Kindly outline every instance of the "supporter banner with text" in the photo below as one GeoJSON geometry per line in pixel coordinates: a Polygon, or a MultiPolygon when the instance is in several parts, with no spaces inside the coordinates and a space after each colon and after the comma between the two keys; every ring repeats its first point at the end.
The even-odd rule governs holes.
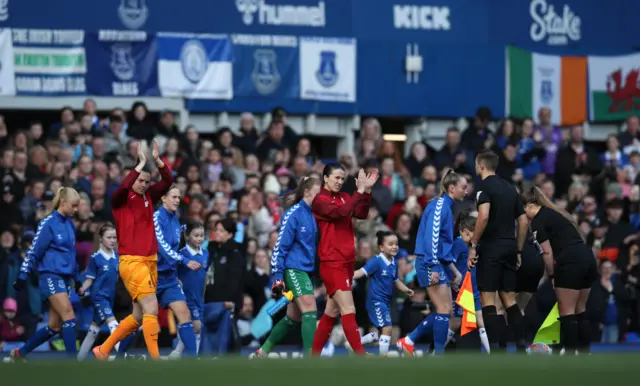
{"type": "Polygon", "coordinates": [[[144,32],[123,31],[101,31],[97,33],[88,33],[85,39],[85,46],[87,58],[87,92],[92,95],[109,96],[156,96],[160,95],[158,83],[157,50],[157,43],[155,35],[151,35],[144,32]]]}
{"type": "Polygon", "coordinates": [[[50,96],[81,95],[86,93],[85,77],[87,70],[84,44],[84,32],[79,30],[44,30],[12,29],[13,40],[14,66],[17,95],[50,96]]]}
{"type": "Polygon", "coordinates": [[[15,86],[15,78],[13,62],[13,54],[12,35],[10,29],[2,29],[0,32],[0,96],[10,96],[15,95],[16,91],[15,86]]]}
{"type": "Polygon", "coordinates": [[[232,35],[234,58],[234,96],[238,97],[261,98],[296,99],[300,96],[300,73],[299,69],[298,40],[297,36],[271,35],[232,35]]]}
{"type": "Polygon", "coordinates": [[[300,95],[301,99],[338,102],[356,102],[356,40],[351,38],[301,37],[300,42],[300,95]]]}
{"type": "Polygon", "coordinates": [[[228,36],[222,35],[163,34],[158,34],[159,83],[162,96],[169,97],[183,97],[195,99],[233,99],[233,70],[232,65],[233,55],[231,42],[228,36]]]}

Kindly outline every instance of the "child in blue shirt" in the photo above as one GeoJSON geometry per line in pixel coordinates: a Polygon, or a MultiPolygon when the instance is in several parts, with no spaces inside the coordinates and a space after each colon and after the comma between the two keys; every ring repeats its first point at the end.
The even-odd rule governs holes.
{"type": "MultiPolygon", "coordinates": [[[[202,269],[194,271],[183,265],[178,265],[178,279],[180,280],[182,287],[191,316],[193,327],[196,337],[196,348],[199,352],[201,337],[200,333],[202,325],[202,319],[204,307],[204,302],[205,280],[208,267],[209,255],[208,250],[202,248],[204,241],[205,232],[203,224],[196,221],[190,221],[186,226],[184,233],[185,245],[179,252],[187,261],[195,261],[201,264],[202,269]]],[[[185,348],[183,343],[178,335],[179,340],[175,349],[170,353],[170,358],[177,358],[181,356],[185,348]]]]}
{"type": "MultiPolygon", "coordinates": [[[[459,236],[454,241],[451,253],[455,260],[455,266],[458,272],[464,277],[468,270],[468,257],[469,245],[474,232],[476,221],[476,215],[464,212],[459,214],[456,222],[455,229],[459,232],[459,236]]],[[[471,269],[471,275],[475,306],[476,316],[476,321],[482,345],[487,354],[490,349],[488,338],[484,326],[480,300],[480,293],[477,287],[476,276],[476,266],[471,269]]],[[[453,305],[453,310],[449,325],[447,344],[452,340],[455,334],[460,329],[463,313],[463,309],[454,301],[457,299],[459,288],[452,289],[453,305]]]]}
{"type": "Polygon", "coordinates": [[[100,326],[106,322],[111,333],[117,328],[118,324],[112,311],[112,307],[115,297],[116,285],[119,273],[118,268],[119,257],[115,250],[117,242],[116,231],[112,224],[106,223],[98,230],[99,242],[99,248],[91,257],[85,273],[86,278],[78,291],[79,296],[89,295],[93,306],[93,321],[86,336],[81,345],[78,355],[79,360],[85,359],[100,332],[100,326]]]}
{"type": "MultiPolygon", "coordinates": [[[[353,279],[354,281],[365,276],[370,278],[369,282],[366,306],[371,321],[379,330],[380,335],[379,342],[379,351],[381,356],[387,356],[391,338],[392,327],[392,323],[390,311],[393,289],[394,286],[400,290],[408,294],[409,297],[413,296],[414,292],[399,280],[398,273],[397,264],[394,258],[398,252],[398,241],[397,237],[393,232],[387,231],[381,231],[376,234],[380,254],[368,260],[364,267],[355,272],[353,279]]],[[[362,338],[365,340],[370,334],[362,338]]]]}

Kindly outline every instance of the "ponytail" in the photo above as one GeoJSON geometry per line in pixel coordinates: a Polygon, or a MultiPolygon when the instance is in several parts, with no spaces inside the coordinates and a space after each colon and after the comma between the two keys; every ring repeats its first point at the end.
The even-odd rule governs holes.
{"type": "Polygon", "coordinates": [[[194,220],[189,220],[186,224],[182,224],[180,228],[181,237],[180,244],[180,249],[184,248],[187,244],[187,238],[191,233],[193,231],[197,229],[204,229],[204,225],[198,221],[194,220]]]}
{"type": "Polygon", "coordinates": [[[60,187],[57,191],[52,201],[53,205],[53,209],[55,210],[59,209],[60,205],[62,201],[67,201],[79,198],[79,194],[75,189],[68,187],[60,187]]]}
{"type": "Polygon", "coordinates": [[[295,189],[282,194],[280,198],[281,204],[284,210],[290,209],[290,207],[304,198],[304,193],[315,185],[320,185],[320,181],[313,177],[303,177],[295,189]]]}
{"type": "Polygon", "coordinates": [[[533,186],[532,188],[526,191],[522,195],[522,200],[525,205],[529,204],[533,204],[550,209],[558,213],[571,223],[571,224],[582,238],[582,235],[579,229],[578,225],[573,217],[569,213],[562,209],[556,206],[552,201],[547,198],[544,194],[537,186],[533,186]]]}
{"type": "Polygon", "coordinates": [[[440,187],[440,191],[438,195],[438,196],[442,196],[448,192],[448,188],[453,185],[455,186],[461,179],[461,177],[459,174],[455,173],[453,169],[449,169],[445,175],[443,177],[441,181],[440,187]]]}

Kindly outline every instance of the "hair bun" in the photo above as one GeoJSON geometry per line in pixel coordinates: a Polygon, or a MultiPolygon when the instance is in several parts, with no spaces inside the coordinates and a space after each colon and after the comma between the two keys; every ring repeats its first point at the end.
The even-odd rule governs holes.
{"type": "Polygon", "coordinates": [[[376,237],[378,238],[383,236],[386,232],[387,231],[379,231],[377,232],[376,233],[376,237]]]}

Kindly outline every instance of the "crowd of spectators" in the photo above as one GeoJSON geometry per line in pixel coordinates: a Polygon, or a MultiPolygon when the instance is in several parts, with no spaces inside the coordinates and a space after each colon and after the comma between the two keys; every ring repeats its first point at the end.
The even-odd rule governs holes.
{"type": "MultiPolygon", "coordinates": [[[[163,150],[162,159],[172,170],[183,197],[179,212],[181,221],[197,220],[205,224],[206,245],[213,242],[217,220],[232,217],[238,224],[234,239],[243,255],[240,262],[217,262],[244,267],[228,281],[236,283],[219,296],[235,310],[237,342],[255,346],[262,337],[251,336],[251,323],[270,297],[270,255],[277,238],[277,228],[282,211],[279,201],[280,194],[293,188],[302,176],[320,176],[324,166],[310,138],[299,136],[288,124],[285,110],[274,109],[267,128],[260,128],[251,113],[242,114],[239,128],[222,127],[212,136],[204,138],[192,124],[180,131],[171,112],[151,114],[143,102],[134,103],[129,112],[119,108],[103,114],[93,100],[87,99],[82,111],[61,108],[59,122],[33,122],[26,128],[8,127],[0,116],[0,214],[0,303],[4,306],[0,321],[0,341],[20,340],[32,333],[45,310],[34,278],[27,290],[17,294],[12,287],[39,220],[51,212],[54,192],[61,186],[73,186],[82,194],[76,219],[78,265],[84,269],[93,250],[96,228],[112,218],[109,197],[136,161],[137,142],[158,139],[163,150]]],[[[474,207],[474,153],[483,148],[492,148],[501,156],[498,174],[524,190],[536,184],[560,206],[576,216],[581,231],[601,263],[601,278],[595,284],[589,310],[595,328],[594,340],[619,341],[631,330],[639,330],[640,288],[639,233],[640,219],[640,126],[637,117],[628,117],[626,132],[609,136],[602,152],[584,142],[582,126],[558,127],[551,124],[551,110],[541,109],[537,119],[503,120],[495,133],[490,129],[491,111],[480,107],[466,130],[448,129],[442,149],[435,149],[425,142],[406,144],[411,149],[406,159],[398,143],[384,141],[379,122],[374,118],[364,120],[352,154],[340,154],[338,160],[352,177],[361,167],[368,173],[378,167],[381,177],[372,192],[373,202],[367,220],[356,220],[357,268],[377,253],[374,238],[378,230],[391,229],[398,235],[400,247],[398,262],[400,279],[417,290],[413,300],[401,298],[392,306],[396,336],[411,330],[430,310],[411,306],[426,301],[426,293],[415,288],[414,249],[418,221],[428,201],[438,194],[438,178],[450,168],[469,177],[469,196],[456,210],[474,207]]],[[[371,327],[365,309],[366,279],[355,282],[354,291],[359,326],[365,329],[371,327]]],[[[532,303],[532,325],[552,307],[552,291],[543,288],[532,303]]],[[[119,291],[114,310],[117,315],[126,315],[131,303],[125,291],[119,291]]],[[[324,302],[323,287],[319,282],[316,291],[320,313],[324,302]]],[[[351,194],[355,189],[355,178],[346,178],[344,190],[351,194]]],[[[172,322],[161,314],[161,325],[170,332],[172,322]]]]}

